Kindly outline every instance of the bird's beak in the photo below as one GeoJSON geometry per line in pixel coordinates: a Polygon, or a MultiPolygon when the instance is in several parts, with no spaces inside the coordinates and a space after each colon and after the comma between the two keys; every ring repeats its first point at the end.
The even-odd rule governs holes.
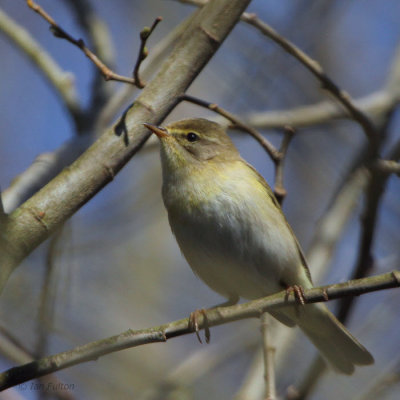
{"type": "Polygon", "coordinates": [[[149,124],[145,123],[143,125],[159,137],[160,139],[165,137],[169,136],[168,131],[164,128],[149,124]]]}

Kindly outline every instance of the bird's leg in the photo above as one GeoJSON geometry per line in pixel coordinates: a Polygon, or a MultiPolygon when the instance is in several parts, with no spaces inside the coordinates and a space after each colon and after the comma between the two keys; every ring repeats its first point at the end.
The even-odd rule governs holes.
{"type": "MultiPolygon", "coordinates": [[[[205,309],[199,309],[192,312],[189,317],[189,329],[194,331],[200,343],[202,342],[199,332],[200,329],[198,319],[199,315],[203,315],[203,326],[205,333],[205,337],[206,343],[210,343],[210,332],[207,315],[205,309]]],[[[210,309],[214,309],[220,307],[225,307],[230,306],[236,304],[239,300],[239,296],[230,296],[225,302],[221,303],[210,308],[210,309]]]]}

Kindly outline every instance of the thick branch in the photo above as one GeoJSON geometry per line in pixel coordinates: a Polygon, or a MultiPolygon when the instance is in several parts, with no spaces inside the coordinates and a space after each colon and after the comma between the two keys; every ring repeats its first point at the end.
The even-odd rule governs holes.
{"type": "MultiPolygon", "coordinates": [[[[189,327],[189,319],[188,318],[147,329],[134,331],[130,330],[114,336],[87,344],[68,351],[51,356],[17,367],[12,368],[0,374],[0,391],[8,388],[35,378],[84,362],[97,359],[103,355],[128,348],[156,342],[164,342],[171,338],[194,332],[189,327]]],[[[326,301],[327,298],[331,300],[346,296],[353,296],[400,286],[400,271],[393,272],[353,281],[311,289],[304,292],[306,302],[310,303],[326,301]]],[[[208,326],[215,326],[238,320],[255,317],[259,318],[263,312],[285,306],[298,306],[297,301],[293,295],[288,296],[287,291],[283,291],[274,295],[242,304],[226,307],[221,307],[207,310],[208,326]]]]}
{"type": "Polygon", "coordinates": [[[196,16],[170,55],[162,65],[158,74],[146,87],[130,109],[125,112],[118,123],[106,132],[77,160],[10,215],[4,233],[9,245],[8,252],[0,254],[0,288],[3,288],[12,270],[34,249],[109,182],[113,179],[115,175],[143,145],[150,135],[143,123],[159,124],[174,107],[178,99],[185,91],[215,52],[238,20],[250,0],[218,0],[209,3],[196,16]]]}
{"type": "MultiPolygon", "coordinates": [[[[25,201],[37,191],[40,189],[67,165],[73,162],[89,145],[92,139],[85,135],[79,135],[70,140],[52,153],[47,153],[39,155],[30,167],[13,180],[12,184],[2,192],[4,206],[5,212],[11,212],[25,201]]],[[[147,64],[143,69],[142,75],[147,77],[153,74],[156,68],[158,69],[162,61],[171,50],[178,39],[190,25],[197,12],[196,12],[175,28],[159,43],[153,48],[147,60],[147,64]]],[[[122,105],[125,104],[132,95],[136,87],[131,85],[124,85],[109,99],[105,107],[101,110],[96,124],[95,131],[100,132],[104,130],[110,123],[111,119],[114,119],[122,105]]]]}

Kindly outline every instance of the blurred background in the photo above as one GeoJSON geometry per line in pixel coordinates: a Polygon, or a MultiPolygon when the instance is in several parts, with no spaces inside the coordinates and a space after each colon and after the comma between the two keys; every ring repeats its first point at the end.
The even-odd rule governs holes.
{"type": "MultiPolygon", "coordinates": [[[[29,359],[61,352],[126,330],[151,327],[188,316],[194,309],[210,307],[224,300],[196,278],[181,255],[170,230],[161,198],[161,174],[158,148],[151,140],[108,186],[78,212],[54,237],[42,245],[13,273],[0,300],[0,364],[2,371],[29,359]]],[[[368,210],[365,192],[367,175],[361,172],[352,182],[350,178],[367,142],[360,126],[344,117],[298,124],[291,121],[299,107],[332,102],[317,80],[297,61],[253,27],[240,22],[190,88],[189,94],[214,102],[253,124],[278,147],[282,137],[282,123],[272,122],[273,112],[293,111],[285,116],[297,129],[287,155],[284,183],[288,192],[283,209],[308,256],[315,284],[327,284],[349,280],[360,260],[361,214],[368,210]],[[323,242],[325,233],[336,232],[329,245],[323,242]]],[[[0,0],[0,75],[0,183],[7,212],[15,208],[43,183],[28,184],[22,194],[16,190],[17,178],[33,164],[52,174],[66,166],[132,102],[139,92],[118,83],[103,81],[85,56],[69,43],[53,37],[46,22],[26,6],[25,1],[0,0]],[[5,28],[4,21],[11,19],[51,56],[74,94],[75,111],[68,110],[55,87],[5,28]]],[[[246,320],[212,329],[211,345],[200,345],[194,335],[123,351],[59,372],[47,380],[67,384],[71,390],[31,390],[30,383],[1,393],[0,399],[66,398],[131,399],[261,399],[263,391],[263,374],[259,354],[260,336],[258,320],[246,320]]],[[[399,73],[400,3],[396,0],[347,2],[343,0],[253,1],[248,9],[321,63],[327,74],[364,106],[383,134],[382,154],[387,155],[400,140],[400,123],[396,105],[400,92],[395,76],[399,73]]],[[[352,377],[342,377],[330,371],[304,384],[316,351],[299,330],[272,326],[277,338],[277,389],[282,398],[305,385],[304,399],[397,399],[400,388],[400,331],[399,290],[389,290],[362,296],[353,303],[346,323],[352,332],[374,355],[376,362],[372,367],[358,369],[352,377]]],[[[140,44],[138,33],[158,16],[164,17],[147,43],[151,55],[144,65],[148,77],[172,47],[174,31],[196,8],[173,0],[123,0],[105,1],[43,0],[38,3],[73,37],[81,37],[121,75],[131,75],[140,44]]],[[[389,177],[379,202],[371,251],[375,259],[368,274],[378,274],[400,268],[400,179],[395,175],[389,177]]],[[[231,133],[243,156],[273,185],[274,168],[264,150],[247,134],[231,133]]],[[[216,118],[209,110],[183,103],[168,117],[168,121],[197,116],[216,118]]]]}

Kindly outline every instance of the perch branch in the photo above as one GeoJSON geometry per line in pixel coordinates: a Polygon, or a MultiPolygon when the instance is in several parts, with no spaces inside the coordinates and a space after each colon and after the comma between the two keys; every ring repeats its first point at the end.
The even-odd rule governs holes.
{"type": "MultiPolygon", "coordinates": [[[[185,318],[156,327],[136,331],[130,330],[111,337],[86,344],[70,350],[16,367],[7,370],[0,374],[0,391],[35,378],[87,361],[95,360],[104,355],[117,351],[156,342],[164,342],[171,338],[194,332],[189,327],[189,319],[185,318]]],[[[393,272],[338,284],[314,288],[304,291],[304,296],[306,303],[322,302],[348,296],[356,296],[375,291],[393,288],[400,286],[400,271],[393,272]]],[[[255,317],[259,318],[262,313],[284,306],[297,306],[297,301],[294,295],[288,295],[285,290],[271,296],[241,304],[227,307],[220,307],[207,310],[207,320],[210,327],[219,325],[238,320],[255,317]]],[[[201,317],[200,324],[204,323],[201,317]]]]}

